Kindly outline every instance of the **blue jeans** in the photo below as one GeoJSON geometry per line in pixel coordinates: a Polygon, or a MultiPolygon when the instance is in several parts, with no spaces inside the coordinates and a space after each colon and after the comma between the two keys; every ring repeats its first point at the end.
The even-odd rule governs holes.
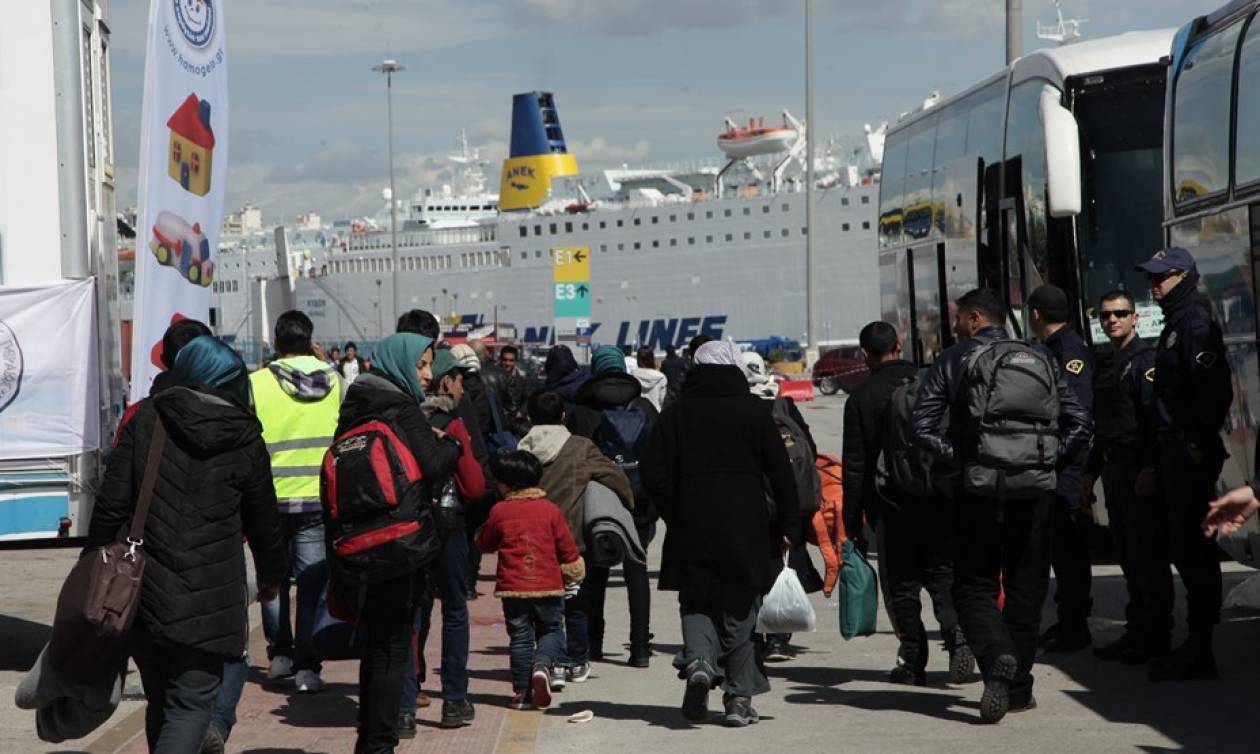
{"type": "Polygon", "coordinates": [[[218,730],[226,742],[236,722],[236,709],[243,692],[249,670],[248,655],[244,655],[240,660],[223,663],[223,677],[213,709],[210,724],[218,730]]]}
{"type": "MultiPolygon", "coordinates": [[[[468,667],[470,632],[466,589],[469,563],[467,538],[462,530],[446,534],[441,554],[431,569],[431,587],[417,609],[415,624],[419,632],[418,642],[412,642],[408,660],[408,667],[415,669],[417,652],[422,656],[430,628],[434,589],[441,601],[442,619],[442,651],[441,670],[442,696],[445,701],[459,701],[466,698],[468,686],[468,667]]],[[[423,679],[414,672],[408,672],[404,686],[402,705],[403,711],[412,711],[423,679]]]]}
{"type": "Polygon", "coordinates": [[[282,514],[284,532],[289,546],[291,567],[290,572],[297,585],[296,643],[290,615],[290,595],[287,581],[281,585],[278,599],[262,603],[263,628],[268,644],[268,658],[284,656],[293,658],[295,671],[306,670],[321,671],[321,664],[312,650],[311,639],[319,598],[328,580],[324,529],[321,512],[282,514]]]}
{"type": "MultiPolygon", "coordinates": [[[[566,641],[564,657],[560,659],[560,663],[575,667],[585,664],[589,661],[590,640],[589,629],[592,606],[592,600],[595,590],[591,580],[583,583],[577,595],[564,601],[562,607],[566,641]]],[[[602,590],[600,594],[601,610],[603,597],[602,590]]]]}
{"type": "Polygon", "coordinates": [[[543,598],[503,598],[503,607],[509,639],[510,661],[513,690],[517,692],[529,690],[532,670],[536,666],[550,667],[563,660],[565,655],[564,636],[564,601],[562,597],[547,597],[543,598]]]}

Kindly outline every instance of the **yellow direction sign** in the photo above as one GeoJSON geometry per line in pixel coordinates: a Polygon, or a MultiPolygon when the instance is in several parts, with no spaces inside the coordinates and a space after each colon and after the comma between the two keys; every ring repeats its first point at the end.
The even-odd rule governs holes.
{"type": "Polygon", "coordinates": [[[553,247],[551,251],[553,268],[553,283],[575,283],[590,282],[590,256],[589,247],[583,246],[575,247],[553,247]]]}

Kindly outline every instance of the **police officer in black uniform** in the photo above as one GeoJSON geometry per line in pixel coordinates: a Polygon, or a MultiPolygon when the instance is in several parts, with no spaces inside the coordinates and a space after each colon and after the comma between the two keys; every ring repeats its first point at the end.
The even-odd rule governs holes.
{"type": "Polygon", "coordinates": [[[1187,592],[1189,638],[1170,654],[1151,660],[1150,678],[1158,681],[1217,677],[1212,647],[1212,632],[1219,621],[1222,593],[1219,551],[1214,540],[1204,537],[1200,529],[1226,456],[1220,433],[1233,398],[1232,382],[1221,329],[1213,317],[1210,301],[1197,288],[1199,277],[1193,256],[1185,248],[1173,247],[1162,250],[1135,268],[1147,274],[1152,295],[1161,306],[1165,321],[1156,352],[1153,415],[1156,442],[1136,483],[1139,494],[1159,487],[1168,513],[1170,552],[1187,592]]]}
{"type": "MultiPolygon", "coordinates": [[[[957,524],[953,596],[963,630],[985,676],[980,718],[986,722],[998,722],[1008,710],[1031,709],[1034,705],[1031,669],[1035,659],[1038,628],[1048,586],[1053,502],[1048,494],[1038,499],[1006,503],[968,493],[960,483],[955,485],[957,524]],[[999,581],[1006,591],[1005,609],[998,609],[999,581]]],[[[971,352],[989,342],[1011,339],[1002,326],[1008,310],[999,295],[990,289],[976,289],[957,299],[955,330],[961,342],[945,351],[925,373],[913,413],[914,440],[949,469],[960,469],[975,456],[978,419],[970,412],[964,388],[971,352]],[[948,414],[948,429],[941,428],[948,414]]],[[[1067,383],[1062,370],[1054,365],[1060,416],[1061,455],[1068,458],[1087,443],[1091,430],[1091,418],[1067,383]]]]}
{"type": "Polygon", "coordinates": [[[1117,289],[1103,294],[1097,312],[1100,325],[1111,343],[1111,351],[1100,359],[1094,385],[1095,434],[1081,490],[1092,505],[1096,480],[1101,476],[1109,524],[1128,593],[1125,632],[1119,639],[1095,649],[1094,654],[1103,660],[1118,660],[1128,664],[1146,663],[1152,653],[1152,636],[1167,641],[1168,627],[1151,630],[1161,617],[1151,614],[1151,604],[1171,601],[1171,579],[1164,542],[1168,536],[1160,500],[1135,496],[1134,485],[1142,463],[1143,449],[1152,436],[1148,419],[1154,396],[1155,350],[1136,333],[1140,317],[1132,293],[1117,289]],[[1151,589],[1167,588],[1167,598],[1157,595],[1154,600],[1146,598],[1151,589]]]}
{"type": "MultiPolygon", "coordinates": [[[[1055,599],[1059,621],[1039,637],[1039,644],[1049,652],[1067,652],[1079,650],[1091,644],[1088,618],[1092,610],[1091,587],[1092,576],[1089,546],[1092,512],[1082,490],[1082,477],[1088,449],[1083,446],[1074,454],[1064,459],[1057,469],[1051,561],[1056,581],[1055,599]]],[[[1091,353],[1079,334],[1068,324],[1070,310],[1066,293],[1055,285],[1045,285],[1034,290],[1027,301],[1030,314],[1029,323],[1031,332],[1049,351],[1085,410],[1092,412],[1094,367],[1091,353]]]]}

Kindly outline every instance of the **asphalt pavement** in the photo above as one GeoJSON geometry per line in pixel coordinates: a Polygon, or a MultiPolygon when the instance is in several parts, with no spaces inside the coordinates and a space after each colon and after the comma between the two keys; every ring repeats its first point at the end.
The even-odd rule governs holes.
{"type": "MultiPolygon", "coordinates": [[[[1035,667],[1037,710],[1010,715],[998,726],[978,725],[979,683],[947,685],[945,652],[933,651],[927,687],[913,688],[886,683],[898,647],[881,607],[878,634],[846,642],[839,636],[836,602],[813,594],[819,629],[793,638],[799,654],[795,660],[770,666],[772,692],[754,700],[762,722],[747,729],[723,729],[716,714],[706,724],[687,723],[679,712],[683,688],[669,662],[681,642],[676,599],[672,593],[653,592],[654,656],[649,670],[627,667],[628,613],[618,571],[614,574],[607,602],[606,662],[596,663],[589,682],[569,685],[548,712],[508,712],[507,643],[498,603],[492,597],[492,559],[483,564],[482,596],[470,605],[473,620],[470,697],[478,707],[473,727],[448,732],[435,727],[440,701],[421,711],[420,734],[399,747],[398,752],[478,752],[615,754],[741,752],[1041,752],[1260,752],[1260,732],[1253,716],[1260,700],[1260,623],[1255,616],[1229,615],[1216,634],[1220,680],[1171,684],[1150,684],[1143,668],[1098,662],[1089,651],[1046,657],[1035,667]]],[[[251,646],[255,665],[240,708],[241,719],[227,750],[258,754],[335,753],[351,751],[356,703],[355,662],[328,663],[324,674],[330,689],[319,695],[295,695],[289,687],[261,685],[264,653],[260,631],[255,630],[251,646]]],[[[75,556],[69,551],[0,552],[0,571],[6,574],[0,612],[0,691],[7,699],[46,639],[59,585],[75,556]]],[[[141,703],[127,701],[94,738],[52,746],[37,741],[32,714],[0,704],[0,752],[144,752],[141,703]]],[[[1105,552],[1095,564],[1093,634],[1100,643],[1119,636],[1125,591],[1117,567],[1106,562],[1105,552]]],[[[839,453],[843,395],[803,405],[804,414],[823,450],[839,453]]],[[[1256,572],[1233,563],[1225,565],[1227,590],[1256,572]]],[[[659,562],[660,536],[650,549],[653,577],[659,562]]],[[[428,648],[429,668],[437,669],[436,641],[428,648]]],[[[1184,620],[1184,597],[1178,584],[1178,625],[1184,620]]],[[[925,606],[924,619],[936,640],[930,606],[925,606]]],[[[720,708],[720,693],[713,693],[710,708],[720,708]]],[[[435,693],[436,675],[425,689],[435,693]]]]}

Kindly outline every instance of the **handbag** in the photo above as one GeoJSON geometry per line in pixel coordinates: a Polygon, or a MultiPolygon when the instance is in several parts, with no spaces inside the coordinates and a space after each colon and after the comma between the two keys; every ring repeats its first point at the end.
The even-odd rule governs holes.
{"type": "Polygon", "coordinates": [[[869,636],[876,633],[878,598],[878,586],[875,572],[851,540],[846,539],[842,544],[842,564],[840,572],[839,615],[841,636],[846,640],[861,636],[869,636]]]}
{"type": "Polygon", "coordinates": [[[60,591],[48,650],[49,660],[54,668],[72,681],[90,681],[104,674],[116,672],[119,660],[127,653],[130,632],[138,611],[145,561],[143,549],[145,524],[167,435],[163,422],[158,418],[152,434],[144,475],[126,541],[85,549],[69,573],[60,591]]]}

